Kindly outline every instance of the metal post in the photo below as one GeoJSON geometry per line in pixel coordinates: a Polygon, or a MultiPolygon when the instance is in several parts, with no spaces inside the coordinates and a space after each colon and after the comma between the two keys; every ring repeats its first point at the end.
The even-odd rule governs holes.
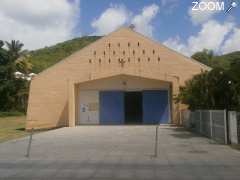
{"type": "Polygon", "coordinates": [[[228,119],[228,112],[226,108],[224,111],[224,128],[225,140],[225,144],[228,144],[228,123],[227,125],[228,119]]]}
{"type": "Polygon", "coordinates": [[[212,110],[209,110],[210,126],[210,137],[213,138],[213,130],[214,126],[212,116],[212,110]]]}
{"type": "Polygon", "coordinates": [[[202,112],[203,111],[199,110],[199,116],[200,124],[199,122],[200,126],[200,134],[203,134],[202,125],[202,112]]]}
{"type": "Polygon", "coordinates": [[[32,127],[31,132],[29,137],[29,141],[27,149],[26,157],[29,158],[30,157],[30,153],[32,141],[32,137],[34,132],[34,130],[32,127]]]}
{"type": "Polygon", "coordinates": [[[155,146],[154,157],[158,157],[158,133],[159,125],[156,126],[155,140],[155,146]]]}

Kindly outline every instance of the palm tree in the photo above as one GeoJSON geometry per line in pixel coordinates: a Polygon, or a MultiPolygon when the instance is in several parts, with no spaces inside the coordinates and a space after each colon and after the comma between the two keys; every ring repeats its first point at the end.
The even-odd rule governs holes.
{"type": "Polygon", "coordinates": [[[14,75],[15,71],[19,71],[26,74],[30,72],[32,66],[28,59],[28,52],[23,50],[22,51],[23,45],[20,41],[13,40],[10,42],[5,42],[6,47],[7,48],[3,51],[6,52],[6,57],[4,63],[1,63],[0,70],[3,69],[3,73],[0,73],[4,76],[1,78],[5,80],[0,84],[0,89],[1,99],[5,100],[4,101],[0,101],[0,109],[9,110],[26,110],[26,105],[28,93],[29,82],[26,81],[21,79],[16,79],[14,75]],[[11,92],[10,94],[9,96],[9,92],[11,92]]]}
{"type": "Polygon", "coordinates": [[[11,77],[15,71],[19,71],[23,73],[29,73],[32,68],[32,64],[29,62],[28,58],[29,54],[28,51],[24,50],[22,50],[24,44],[17,40],[13,40],[10,42],[5,42],[7,48],[8,60],[9,76],[11,77]]]}
{"type": "Polygon", "coordinates": [[[15,61],[17,59],[21,56],[24,51],[22,51],[22,49],[24,45],[22,42],[21,44],[19,40],[12,40],[11,42],[7,42],[6,40],[5,44],[6,44],[9,55],[11,58],[11,60],[15,61]]]}

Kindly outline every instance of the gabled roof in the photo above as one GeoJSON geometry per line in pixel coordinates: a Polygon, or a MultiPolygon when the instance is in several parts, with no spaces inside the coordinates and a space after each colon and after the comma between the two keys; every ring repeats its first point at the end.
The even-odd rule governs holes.
{"type": "Polygon", "coordinates": [[[70,57],[76,56],[80,53],[87,49],[94,47],[94,45],[102,41],[108,40],[109,37],[121,37],[124,35],[122,34],[129,36],[134,36],[138,38],[143,39],[146,41],[155,45],[159,48],[164,49],[165,52],[166,50],[166,53],[173,54],[176,56],[177,56],[188,63],[191,63],[196,65],[200,67],[205,70],[211,70],[211,68],[199,62],[180,53],[160,43],[135,31],[130,28],[126,27],[122,27],[118,29],[90,44],[86,46],[78,51],[60,61],[52,66],[51,66],[40,73],[38,74],[40,75],[51,69],[56,66],[61,64],[70,59],[72,58],[70,57]]]}

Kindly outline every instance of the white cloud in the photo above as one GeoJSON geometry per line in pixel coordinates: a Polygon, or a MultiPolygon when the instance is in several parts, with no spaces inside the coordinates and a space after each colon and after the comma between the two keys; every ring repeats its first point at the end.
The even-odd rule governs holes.
{"type": "Polygon", "coordinates": [[[153,32],[154,28],[152,24],[151,23],[152,21],[156,16],[159,11],[159,6],[155,4],[152,4],[152,5],[144,7],[141,14],[135,16],[132,20],[132,22],[135,26],[135,30],[147,36],[151,37],[153,36],[153,32]]]}
{"type": "Polygon", "coordinates": [[[227,34],[231,31],[233,27],[233,23],[227,23],[221,24],[217,22],[212,20],[213,21],[209,21],[203,25],[201,30],[195,38],[195,36],[191,36],[188,41],[188,45],[190,49],[191,47],[191,52],[201,51],[204,48],[213,50],[217,52],[220,50],[220,46],[221,46],[227,34]]]}
{"type": "Polygon", "coordinates": [[[187,48],[185,44],[181,43],[180,37],[178,36],[177,36],[173,38],[169,38],[167,41],[166,40],[163,44],[172,49],[174,49],[174,50],[184,54],[184,55],[188,55],[189,53],[187,48]]]}
{"type": "Polygon", "coordinates": [[[154,28],[152,24],[151,24],[153,19],[154,19],[159,11],[159,6],[155,5],[157,4],[153,4],[143,8],[141,13],[134,16],[132,15],[133,13],[128,10],[125,6],[121,5],[110,5],[110,7],[104,11],[101,15],[92,22],[91,25],[95,30],[94,34],[98,34],[102,35],[107,34],[115,30],[121,26],[128,24],[130,22],[135,25],[135,30],[148,36],[152,36],[154,28]]]}
{"type": "Polygon", "coordinates": [[[225,53],[229,53],[235,51],[240,51],[240,42],[239,44],[240,36],[240,28],[234,28],[233,32],[230,36],[225,42],[222,48],[222,52],[225,53]]]}
{"type": "Polygon", "coordinates": [[[219,52],[226,36],[231,32],[234,26],[234,24],[229,22],[227,23],[221,24],[216,21],[212,20],[207,22],[202,25],[201,29],[196,36],[190,36],[185,44],[181,42],[179,38],[171,38],[164,42],[164,44],[184,54],[189,56],[198,51],[201,51],[206,48],[206,49],[210,49],[216,51],[214,52],[219,52]]]}
{"type": "Polygon", "coordinates": [[[164,12],[168,13],[168,14],[172,13],[175,8],[179,5],[180,0],[161,0],[161,5],[162,9],[160,9],[164,12]]]}
{"type": "Polygon", "coordinates": [[[115,30],[121,26],[125,24],[129,21],[130,16],[130,12],[122,5],[112,5],[102,13],[99,18],[95,19],[91,24],[92,27],[96,30],[94,34],[97,34],[102,35],[107,34],[115,30]]]}
{"type": "Polygon", "coordinates": [[[0,39],[7,41],[14,39],[22,41],[25,45],[25,48],[32,49],[40,48],[48,45],[52,45],[59,42],[72,38],[73,34],[73,29],[77,23],[79,17],[75,15],[78,15],[80,10],[79,7],[80,0],[72,0],[71,2],[68,0],[33,0],[35,1],[29,0],[20,1],[18,0],[0,0],[0,22],[1,26],[0,31],[0,39]]]}
{"type": "MultiPolygon", "coordinates": [[[[192,10],[192,9],[194,5],[194,3],[189,9],[188,13],[191,18],[192,23],[195,24],[195,25],[204,23],[212,18],[215,14],[219,12],[220,11],[212,10],[207,10],[209,9],[203,10],[192,10]]],[[[200,0],[199,3],[203,2],[207,3],[211,1],[212,2],[218,2],[218,0],[200,0]]]]}

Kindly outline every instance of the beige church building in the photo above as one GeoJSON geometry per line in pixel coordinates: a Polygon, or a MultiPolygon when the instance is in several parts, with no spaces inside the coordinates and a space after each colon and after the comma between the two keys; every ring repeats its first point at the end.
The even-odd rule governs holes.
{"type": "Polygon", "coordinates": [[[181,104],[175,103],[174,98],[179,93],[179,87],[184,85],[184,83],[195,75],[210,68],[194,60],[184,56],[136,32],[129,28],[120,28],[78,51],[37,75],[31,82],[27,114],[26,129],[37,128],[52,128],[66,126],[71,127],[85,125],[114,125],[137,124],[181,124],[181,104]]]}

